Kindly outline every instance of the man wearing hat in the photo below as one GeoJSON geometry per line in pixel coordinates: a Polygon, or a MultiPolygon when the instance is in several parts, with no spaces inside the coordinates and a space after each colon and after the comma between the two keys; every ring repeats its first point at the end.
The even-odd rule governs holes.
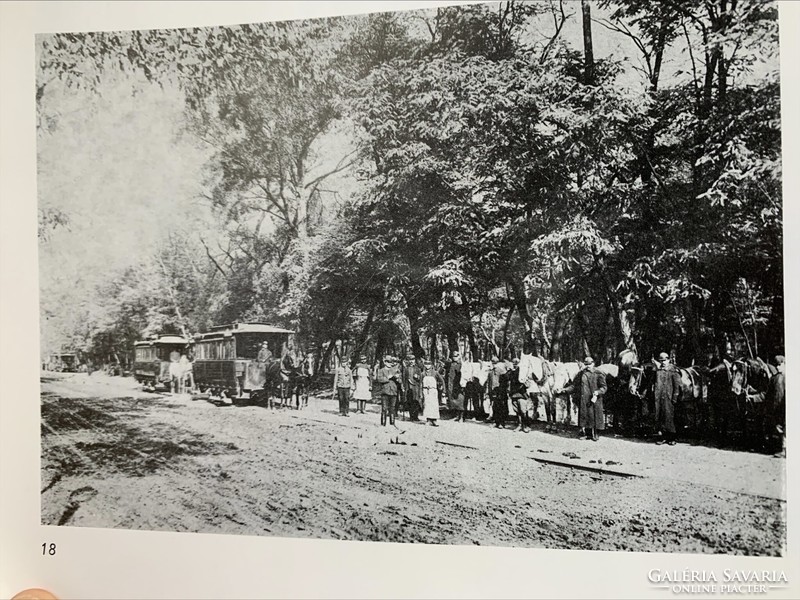
{"type": "Polygon", "coordinates": [[[268,343],[265,341],[261,343],[260,348],[258,352],[257,359],[258,362],[264,364],[268,362],[272,359],[273,355],[271,351],[268,346],[268,343]]]}
{"type": "Polygon", "coordinates": [[[656,443],[675,445],[676,430],[674,422],[674,408],[680,396],[680,376],[676,368],[671,364],[667,353],[661,352],[658,358],[658,367],[656,372],[654,386],[656,430],[663,432],[663,437],[656,443]]]}
{"type": "Polygon", "coordinates": [[[393,356],[386,356],[384,359],[384,366],[377,371],[375,379],[375,383],[380,386],[381,398],[381,425],[385,426],[388,418],[389,423],[395,427],[395,413],[398,396],[402,391],[401,376],[398,365],[398,360],[393,356]]]}
{"type": "Polygon", "coordinates": [[[605,420],[603,406],[603,396],[607,390],[605,374],[594,367],[594,359],[588,355],[584,360],[581,368],[570,384],[556,393],[572,393],[574,401],[579,407],[579,427],[583,430],[580,439],[591,439],[598,442],[598,431],[603,430],[605,426],[605,420]]]}
{"type": "Polygon", "coordinates": [[[451,359],[449,364],[446,368],[445,389],[449,405],[456,415],[455,422],[459,421],[464,422],[465,401],[464,390],[461,384],[461,375],[462,363],[460,354],[457,350],[451,351],[451,359]]]}
{"type": "Polygon", "coordinates": [[[348,358],[342,356],[342,361],[335,371],[333,391],[335,396],[338,400],[340,416],[349,417],[349,403],[352,392],[352,371],[346,363],[348,358]]]}
{"type": "Polygon", "coordinates": [[[526,434],[529,430],[526,425],[526,416],[529,409],[529,404],[526,384],[520,381],[519,373],[520,369],[520,359],[516,357],[512,361],[512,368],[507,375],[508,379],[509,393],[514,410],[518,418],[519,424],[516,431],[521,431],[526,434]]]}
{"type": "Polygon", "coordinates": [[[410,421],[419,422],[419,414],[422,409],[422,365],[421,358],[414,355],[407,355],[402,367],[402,382],[404,391],[403,402],[404,407],[409,413],[410,421]]]}

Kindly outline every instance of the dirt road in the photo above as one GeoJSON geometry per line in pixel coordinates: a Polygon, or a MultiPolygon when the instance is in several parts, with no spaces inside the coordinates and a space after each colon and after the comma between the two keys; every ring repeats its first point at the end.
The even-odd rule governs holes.
{"type": "Polygon", "coordinates": [[[338,417],[334,400],[311,400],[309,408],[300,411],[242,407],[221,407],[185,396],[162,396],[139,391],[132,380],[85,374],[42,377],[42,524],[403,542],[613,550],[722,553],[775,556],[785,553],[785,460],[768,456],[685,445],[666,447],[607,437],[597,443],[536,431],[527,434],[497,430],[486,424],[443,421],[439,429],[398,420],[399,429],[381,428],[375,406],[365,415],[338,417]],[[566,467],[554,463],[612,470],[624,476],[566,467]]]}

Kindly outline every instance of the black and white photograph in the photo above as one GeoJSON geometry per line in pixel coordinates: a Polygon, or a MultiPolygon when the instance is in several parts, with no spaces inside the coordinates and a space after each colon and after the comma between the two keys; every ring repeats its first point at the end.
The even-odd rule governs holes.
{"type": "MultiPolygon", "coordinates": [[[[779,4],[761,0],[510,0],[387,11],[365,2],[362,14],[182,28],[39,32],[35,39],[36,195],[38,216],[39,354],[40,402],[40,524],[44,526],[436,545],[784,557],[787,551],[786,346],[779,4]]],[[[781,571],[742,585],[782,586],[787,580],[781,571]]]]}

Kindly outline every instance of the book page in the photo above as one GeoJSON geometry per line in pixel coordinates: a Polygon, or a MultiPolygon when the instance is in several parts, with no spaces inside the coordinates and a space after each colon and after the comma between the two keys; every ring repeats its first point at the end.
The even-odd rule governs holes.
{"type": "Polygon", "coordinates": [[[795,466],[797,411],[794,376],[785,381],[786,365],[797,359],[796,297],[797,159],[797,4],[736,2],[690,7],[664,2],[541,1],[487,4],[441,2],[11,3],[0,5],[0,382],[0,551],[0,597],[39,587],[60,598],[709,597],[796,597],[800,580],[795,466]]]}

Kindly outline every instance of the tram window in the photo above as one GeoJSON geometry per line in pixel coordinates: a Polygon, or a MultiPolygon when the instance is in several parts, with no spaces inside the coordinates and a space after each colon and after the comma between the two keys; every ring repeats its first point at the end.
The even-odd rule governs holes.
{"type": "Polygon", "coordinates": [[[238,358],[251,359],[256,359],[262,343],[266,341],[273,356],[279,358],[282,354],[283,343],[287,338],[287,334],[274,334],[252,333],[250,334],[241,334],[237,336],[237,350],[236,354],[238,358]]]}

